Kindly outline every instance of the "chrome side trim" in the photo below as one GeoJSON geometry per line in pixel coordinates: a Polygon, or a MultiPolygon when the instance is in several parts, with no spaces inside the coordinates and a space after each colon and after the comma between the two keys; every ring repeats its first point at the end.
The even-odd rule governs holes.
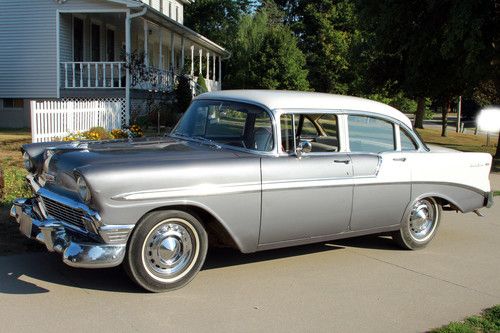
{"type": "Polygon", "coordinates": [[[209,184],[203,184],[191,187],[187,187],[167,189],[161,189],[149,191],[142,191],[126,193],[111,197],[115,200],[142,200],[163,199],[185,197],[207,196],[218,195],[243,193],[260,192],[261,188],[261,183],[237,183],[235,184],[227,184],[223,185],[209,184]]]}
{"type": "Polygon", "coordinates": [[[353,182],[352,178],[341,177],[337,178],[327,178],[305,179],[281,181],[272,181],[264,182],[262,186],[262,191],[268,191],[290,189],[313,188],[327,187],[340,186],[352,186],[353,182]]]}
{"type": "Polygon", "coordinates": [[[106,225],[99,228],[98,232],[102,238],[106,243],[127,243],[128,238],[135,226],[136,225],[106,225]]]}

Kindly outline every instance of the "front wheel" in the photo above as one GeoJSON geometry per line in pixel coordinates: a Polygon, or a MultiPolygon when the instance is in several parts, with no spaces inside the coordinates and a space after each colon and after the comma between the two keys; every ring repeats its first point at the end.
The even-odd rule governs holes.
{"type": "Polygon", "coordinates": [[[207,233],[198,218],[183,211],[173,210],[169,211],[158,211],[147,214],[139,223],[130,239],[124,264],[125,269],[129,275],[138,285],[151,292],[162,292],[174,290],[182,287],[191,281],[200,270],[206,258],[208,243],[207,233]]]}
{"type": "Polygon", "coordinates": [[[392,233],[393,240],[405,249],[416,250],[424,247],[432,240],[436,233],[441,220],[441,208],[433,198],[423,198],[414,202],[412,206],[408,217],[403,222],[399,231],[392,233]]]}

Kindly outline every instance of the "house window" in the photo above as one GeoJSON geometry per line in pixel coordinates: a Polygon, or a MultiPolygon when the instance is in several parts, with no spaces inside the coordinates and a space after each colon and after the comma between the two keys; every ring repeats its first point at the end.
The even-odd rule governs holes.
{"type": "Polygon", "coordinates": [[[171,19],[172,17],[172,4],[169,0],[169,6],[168,15],[171,19]]]}
{"type": "Polygon", "coordinates": [[[83,42],[83,38],[84,24],[83,20],[76,17],[74,17],[73,22],[73,55],[74,61],[78,62],[83,61],[83,55],[84,51],[83,42]]]}
{"type": "Polygon", "coordinates": [[[22,99],[18,99],[6,98],[8,99],[3,99],[3,108],[6,109],[22,109],[24,106],[24,100],[22,99]]]}
{"type": "Polygon", "coordinates": [[[163,1],[165,0],[160,0],[159,3],[160,1],[159,5],[160,7],[159,6],[159,11],[163,13],[163,1]]]}
{"type": "Polygon", "coordinates": [[[91,27],[91,57],[92,61],[100,61],[100,25],[96,24],[92,24],[91,27]]]}
{"type": "Polygon", "coordinates": [[[176,19],[175,19],[178,23],[179,21],[179,7],[176,6],[176,19]]]}
{"type": "Polygon", "coordinates": [[[106,35],[107,61],[114,61],[115,59],[115,31],[111,29],[107,29],[106,35]]]}

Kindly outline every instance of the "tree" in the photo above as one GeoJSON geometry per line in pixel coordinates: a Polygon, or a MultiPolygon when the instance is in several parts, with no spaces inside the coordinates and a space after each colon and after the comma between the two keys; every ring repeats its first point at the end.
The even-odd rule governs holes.
{"type": "Polygon", "coordinates": [[[307,71],[305,67],[305,57],[297,46],[297,42],[291,31],[280,22],[282,16],[273,2],[267,2],[256,13],[247,15],[242,20],[234,40],[231,44],[232,57],[227,67],[226,86],[231,88],[252,89],[277,89],[308,90],[307,71]]]}
{"type": "Polygon", "coordinates": [[[184,21],[185,25],[214,41],[224,46],[229,44],[238,28],[242,15],[250,12],[254,6],[254,1],[250,0],[198,0],[191,3],[186,7],[184,21]]]}
{"type": "MultiPolygon", "coordinates": [[[[453,97],[460,95],[474,87],[481,79],[488,75],[487,63],[490,58],[491,29],[492,13],[494,0],[473,0],[455,1],[451,0],[435,1],[431,0],[413,1],[382,0],[369,2],[363,1],[358,2],[365,30],[372,32],[371,39],[374,49],[378,50],[373,63],[374,67],[382,65],[389,80],[396,83],[399,88],[419,100],[425,96],[439,101],[442,106],[443,122],[442,136],[446,136],[447,114],[453,97]],[[383,66],[392,63],[391,67],[383,66]]],[[[423,110],[419,107],[417,119],[421,119],[423,110]]],[[[416,124],[418,128],[422,124],[416,124]]]]}
{"type": "Polygon", "coordinates": [[[357,25],[356,9],[352,0],[321,0],[301,1],[282,1],[280,5],[288,10],[288,20],[295,34],[299,39],[299,46],[306,56],[307,66],[309,73],[308,79],[313,89],[322,92],[346,94],[352,92],[356,84],[358,72],[352,56],[357,45],[361,38],[357,25]]]}

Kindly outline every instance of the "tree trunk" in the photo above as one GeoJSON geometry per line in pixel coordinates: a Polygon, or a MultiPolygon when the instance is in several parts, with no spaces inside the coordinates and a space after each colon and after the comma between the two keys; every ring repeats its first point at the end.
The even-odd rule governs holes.
{"type": "Polygon", "coordinates": [[[500,132],[499,135],[497,146],[495,157],[495,158],[500,160],[500,132]]]}
{"type": "Polygon", "coordinates": [[[4,178],[3,169],[1,165],[0,168],[0,200],[2,200],[4,196],[4,178]]]}
{"type": "Polygon", "coordinates": [[[442,131],[441,135],[442,137],[446,137],[447,135],[446,130],[447,132],[448,120],[448,114],[450,111],[451,106],[451,102],[449,97],[446,97],[442,109],[442,131]]]}
{"type": "Polygon", "coordinates": [[[417,100],[417,109],[415,114],[415,118],[414,127],[417,128],[422,129],[424,128],[423,123],[425,112],[425,98],[423,97],[418,97],[417,100]]]}

